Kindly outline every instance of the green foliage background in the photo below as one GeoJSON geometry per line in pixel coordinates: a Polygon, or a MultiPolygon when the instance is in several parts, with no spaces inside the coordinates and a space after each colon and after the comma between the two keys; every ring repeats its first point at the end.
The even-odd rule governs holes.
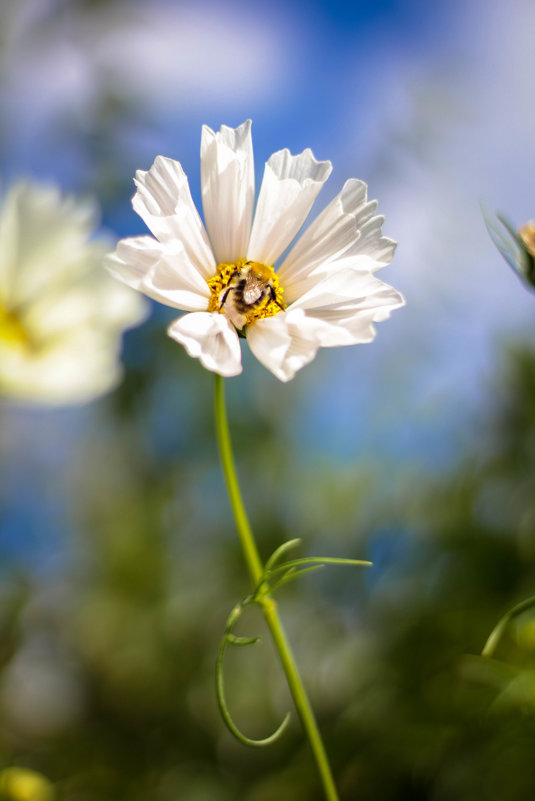
{"type": "MultiPolygon", "coordinates": [[[[258,402],[259,383],[242,378],[229,383],[229,409],[244,494],[264,557],[286,538],[302,537],[302,553],[374,559],[373,569],[328,568],[280,591],[280,606],[317,712],[343,800],[392,801],[528,801],[535,793],[535,622],[528,612],[513,625],[492,662],[477,658],[494,623],[510,606],[535,591],[535,350],[520,347],[504,354],[492,397],[478,424],[477,446],[444,474],[428,475],[410,460],[396,467],[331,462],[311,442],[306,463],[289,446],[289,428],[306,385],[291,393],[279,386],[258,402]]],[[[40,572],[21,559],[2,572],[0,614],[0,756],[3,764],[29,766],[51,779],[63,801],[209,801],[320,800],[312,759],[296,719],[280,742],[265,750],[246,749],[226,732],[216,706],[214,686],[215,653],[229,609],[249,590],[218,465],[211,419],[212,378],[163,336],[161,320],[128,335],[127,350],[135,354],[121,389],[93,406],[76,446],[76,458],[60,467],[53,486],[71,500],[69,542],[57,545],[64,557],[52,570],[40,572]]],[[[241,728],[252,736],[263,736],[275,727],[291,703],[267,637],[260,645],[229,654],[226,669],[230,705],[241,728]]],[[[242,622],[242,634],[262,633],[260,618],[242,622]]],[[[58,426],[58,418],[43,415],[38,426],[58,426]]]]}

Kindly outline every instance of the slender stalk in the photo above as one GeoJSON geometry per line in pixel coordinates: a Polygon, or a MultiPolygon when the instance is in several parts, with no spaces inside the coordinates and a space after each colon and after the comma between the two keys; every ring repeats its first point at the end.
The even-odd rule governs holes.
{"type": "MultiPolygon", "coordinates": [[[[327,801],[339,801],[330,766],[321,737],[315,716],[306,692],[293,655],[278,615],[275,600],[270,597],[263,597],[262,608],[283,668],[294,703],[311,746],[320,776],[327,801]]],[[[255,589],[263,577],[263,566],[245,510],[238,483],[233,456],[225,404],[223,382],[222,376],[215,375],[215,421],[222,465],[231,504],[249,574],[255,589]]]]}
{"type": "Polygon", "coordinates": [[[493,656],[504,633],[507,627],[512,620],[524,612],[535,607],[535,595],[522,601],[506,613],[498,622],[490,634],[482,651],[483,656],[491,657],[493,656]]]}

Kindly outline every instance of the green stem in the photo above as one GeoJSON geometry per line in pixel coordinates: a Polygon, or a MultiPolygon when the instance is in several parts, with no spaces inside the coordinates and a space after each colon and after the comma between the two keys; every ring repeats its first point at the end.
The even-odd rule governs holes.
{"type": "MultiPolygon", "coordinates": [[[[276,604],[273,598],[264,595],[261,605],[282,665],[294,703],[311,746],[321,779],[327,801],[339,801],[330,766],[321,737],[314,713],[307,695],[293,655],[277,612],[276,604]]],[[[238,483],[232,451],[224,397],[223,381],[221,375],[215,375],[215,419],[221,459],[229,496],[246,563],[255,590],[263,576],[264,568],[247,518],[238,483]]]]}
{"type": "Polygon", "coordinates": [[[482,656],[492,657],[496,650],[507,627],[512,620],[524,612],[535,607],[535,595],[519,603],[505,614],[498,622],[490,634],[482,651],[482,656]]]}

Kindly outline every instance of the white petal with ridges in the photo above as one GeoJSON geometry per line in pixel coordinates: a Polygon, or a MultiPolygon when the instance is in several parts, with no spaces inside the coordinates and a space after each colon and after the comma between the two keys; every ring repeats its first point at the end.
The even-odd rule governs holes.
{"type": "Polygon", "coordinates": [[[236,331],[224,314],[200,312],[185,315],[174,322],[168,329],[168,335],[184,346],[188,354],[194,358],[198,358],[205,368],[226,377],[238,375],[242,371],[240,342],[236,331]]]}
{"type": "Polygon", "coordinates": [[[285,300],[293,301],[292,305],[302,306],[302,298],[310,293],[314,295],[318,294],[316,288],[322,281],[328,281],[322,288],[333,287],[333,281],[338,282],[337,295],[342,290],[348,297],[356,288],[358,293],[365,291],[366,282],[373,277],[374,272],[383,265],[367,255],[357,254],[353,256],[347,256],[343,254],[341,258],[329,262],[313,271],[309,276],[305,274],[299,279],[290,281],[290,291],[286,291],[288,286],[284,283],[285,300]],[[344,291],[340,282],[339,274],[347,284],[344,291]]]}
{"type": "Polygon", "coordinates": [[[200,274],[207,279],[216,273],[216,264],[207,234],[192,199],[187,178],[179,162],[158,155],[149,171],[137,171],[135,180],[137,191],[132,200],[133,207],[160,242],[173,245],[177,242],[181,243],[191,262],[200,274]]]}
{"type": "Polygon", "coordinates": [[[376,270],[391,260],[395,247],[395,242],[382,236],[381,229],[383,218],[375,215],[377,201],[367,201],[367,184],[351,178],[344,186],[341,193],[335,198],[307,229],[287,256],[278,273],[285,290],[285,299],[290,303],[296,300],[310,286],[309,277],[320,272],[326,273],[348,266],[359,267],[363,258],[368,259],[372,270],[376,270]]]}
{"type": "Polygon", "coordinates": [[[281,280],[287,289],[293,280],[298,279],[307,274],[323,263],[339,256],[359,238],[358,221],[363,209],[370,205],[366,203],[366,183],[353,179],[347,181],[342,190],[310,225],[299,239],[285,259],[278,272],[281,280]]]}
{"type": "Polygon", "coordinates": [[[247,258],[266,264],[273,265],[301,228],[319,192],[332,169],[330,161],[318,162],[309,148],[295,157],[286,149],[272,155],[266,165],[257,205],[247,254],[247,258]]]}
{"type": "Polygon", "coordinates": [[[388,286],[369,271],[361,271],[345,268],[330,274],[314,276],[315,284],[293,304],[291,308],[302,308],[306,310],[336,304],[350,305],[352,307],[368,301],[383,287],[388,286]]]}
{"type": "Polygon", "coordinates": [[[378,216],[372,216],[363,223],[360,229],[360,237],[344,254],[344,258],[348,258],[352,257],[365,255],[375,260],[376,264],[375,269],[379,269],[391,262],[397,245],[395,241],[382,235],[382,226],[384,221],[384,217],[380,215],[378,216]]]}
{"type": "Polygon", "coordinates": [[[148,236],[125,238],[118,243],[115,252],[106,257],[105,264],[111,274],[133,288],[166,305],[187,311],[207,310],[210,293],[207,283],[191,263],[181,243],[175,243],[175,252],[171,253],[159,242],[148,236]]]}
{"type": "Polygon", "coordinates": [[[217,262],[235,262],[246,255],[251,228],[255,191],[253,154],[251,132],[251,121],[249,119],[235,130],[223,125],[217,134],[207,126],[203,126],[201,145],[201,181],[204,218],[217,262]]]}
{"type": "Polygon", "coordinates": [[[311,289],[292,305],[292,308],[301,308],[308,312],[330,308],[343,309],[349,313],[386,306],[400,307],[405,303],[401,294],[369,272],[359,272],[347,268],[332,275],[325,276],[311,289]]]}
{"type": "Polygon", "coordinates": [[[319,326],[314,319],[308,319],[302,310],[297,309],[283,312],[272,317],[259,320],[248,330],[247,339],[251,350],[258,360],[280,380],[284,382],[291,380],[300,369],[313,360],[320,345],[318,331],[319,326]]]}
{"type": "Polygon", "coordinates": [[[303,310],[307,316],[322,322],[323,326],[318,328],[318,335],[322,348],[355,344],[371,341],[376,333],[371,322],[386,319],[392,310],[404,306],[404,299],[396,290],[378,279],[371,273],[346,269],[324,277],[290,308],[303,310]]]}

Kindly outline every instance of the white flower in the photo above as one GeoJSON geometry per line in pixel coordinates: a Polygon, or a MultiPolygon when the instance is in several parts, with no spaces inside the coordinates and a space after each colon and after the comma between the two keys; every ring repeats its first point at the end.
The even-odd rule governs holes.
{"type": "Polygon", "coordinates": [[[14,186],[6,195],[0,210],[0,395],[32,402],[59,404],[86,401],[110,389],[120,378],[119,350],[121,332],[146,317],[148,304],[140,297],[111,279],[101,265],[108,243],[88,241],[93,225],[93,210],[86,204],[77,203],[72,199],[62,199],[56,189],[22,183],[14,186]]]}
{"type": "Polygon", "coordinates": [[[245,335],[253,353],[276,377],[285,382],[314,358],[318,348],[370,342],[375,336],[374,322],[387,318],[392,310],[405,302],[398,292],[375,277],[373,272],[391,261],[396,244],[381,235],[382,217],[375,216],[376,201],[367,202],[365,183],[352,179],[301,236],[275,272],[273,266],[296,237],[332,168],[330,162],[317,162],[309,148],[295,157],[287,150],[278,151],[268,160],[254,213],[255,186],[250,120],[234,130],[223,125],[217,134],[204,125],[201,146],[201,179],[205,229],[192,200],[186,176],[179,162],[158,155],[149,171],[137,171],[133,206],[156,238],[145,236],[123,239],[107,260],[108,269],[120,280],[165,304],[188,312],[172,324],[167,332],[208,369],[229,377],[242,372],[239,334],[245,335]]]}

